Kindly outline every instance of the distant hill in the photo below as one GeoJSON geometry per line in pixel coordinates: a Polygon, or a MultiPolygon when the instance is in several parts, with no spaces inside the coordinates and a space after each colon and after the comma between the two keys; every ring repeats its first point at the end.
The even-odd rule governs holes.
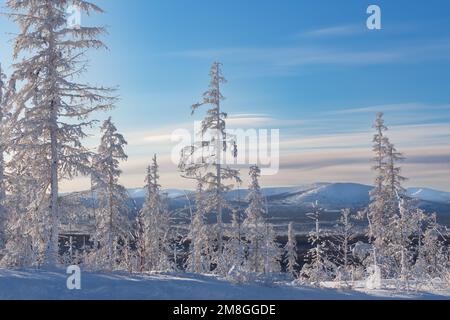
{"type": "MultiPolygon", "coordinates": [[[[283,225],[291,221],[296,222],[299,229],[303,224],[305,229],[309,228],[309,221],[305,218],[305,214],[310,211],[312,202],[318,201],[327,212],[324,216],[323,224],[331,226],[335,223],[340,209],[347,208],[358,210],[367,207],[370,201],[369,192],[374,188],[367,185],[352,183],[316,183],[316,184],[287,187],[263,188],[262,192],[266,196],[270,217],[273,223],[283,225]]],[[[450,226],[450,193],[426,188],[409,188],[406,194],[416,200],[419,207],[430,213],[436,212],[441,223],[450,226]]],[[[172,209],[187,207],[194,202],[194,192],[176,189],[170,189],[163,191],[168,195],[172,209]]],[[[246,206],[245,198],[249,192],[244,189],[231,191],[224,196],[235,205],[246,206]]],[[[139,207],[144,202],[145,194],[144,189],[130,189],[129,193],[134,199],[139,207]]],[[[230,220],[229,214],[225,213],[225,222],[230,220]]]]}
{"type": "MultiPolygon", "coordinates": [[[[356,211],[367,207],[370,201],[369,192],[374,187],[353,183],[316,183],[316,184],[274,188],[261,189],[266,198],[269,218],[271,223],[284,232],[289,222],[294,222],[297,232],[307,232],[311,230],[311,220],[306,217],[306,213],[310,212],[312,204],[317,200],[325,210],[321,220],[321,227],[325,229],[333,227],[338,219],[340,210],[346,208],[356,211]]],[[[417,205],[428,213],[436,212],[440,223],[450,227],[450,193],[426,188],[411,188],[406,191],[410,197],[417,200],[417,205]]],[[[76,194],[66,194],[64,200],[67,204],[64,222],[65,227],[71,227],[70,217],[77,216],[78,229],[93,227],[92,218],[94,214],[92,196],[89,191],[76,194]],[[76,204],[80,197],[84,206],[81,208],[76,204]],[[69,205],[73,196],[73,205],[69,205]]],[[[195,192],[179,189],[169,189],[164,191],[169,200],[169,206],[174,224],[185,229],[190,220],[190,209],[195,203],[195,192]]],[[[145,200],[146,190],[141,188],[128,189],[131,200],[130,205],[130,219],[133,221],[145,200]]],[[[248,193],[245,189],[229,191],[225,196],[234,207],[241,207],[243,212],[247,204],[245,199],[248,193]]],[[[228,223],[232,220],[229,210],[224,210],[224,222],[228,223]]],[[[215,222],[216,217],[212,214],[207,216],[210,223],[215,222]]],[[[359,223],[363,228],[367,222],[363,221],[359,223]]]]}

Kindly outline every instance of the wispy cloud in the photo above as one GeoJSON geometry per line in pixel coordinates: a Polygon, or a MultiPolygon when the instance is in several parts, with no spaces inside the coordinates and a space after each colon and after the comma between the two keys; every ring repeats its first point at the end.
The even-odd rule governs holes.
{"type": "MultiPolygon", "coordinates": [[[[293,38],[298,39],[304,39],[317,40],[322,38],[326,39],[333,38],[338,38],[355,36],[362,35],[368,35],[371,31],[367,29],[365,21],[360,21],[360,23],[347,24],[339,25],[331,25],[312,28],[308,30],[304,30],[300,32],[294,34],[293,38]]],[[[400,23],[391,23],[389,24],[389,28],[384,29],[383,32],[384,34],[395,35],[411,35],[412,33],[416,34],[420,29],[417,25],[400,23]]]]}
{"type": "MultiPolygon", "coordinates": [[[[357,130],[349,126],[346,132],[335,133],[313,132],[308,129],[298,132],[296,126],[302,126],[326,124],[330,121],[336,121],[336,116],[331,113],[315,119],[278,119],[268,114],[243,113],[229,115],[229,124],[231,128],[265,128],[276,127],[281,129],[280,172],[275,176],[263,177],[264,186],[280,186],[323,181],[336,182],[349,181],[369,184],[373,180],[370,161],[372,157],[371,144],[373,133],[368,122],[367,129],[357,130]]],[[[450,171],[450,150],[448,146],[450,139],[450,125],[444,121],[427,124],[414,123],[406,125],[390,125],[388,133],[390,139],[407,158],[403,165],[404,175],[410,178],[409,186],[427,186],[450,191],[447,178],[450,171]]],[[[145,170],[153,153],[158,153],[161,169],[162,184],[168,188],[193,188],[190,182],[181,178],[176,164],[172,162],[171,151],[175,144],[172,140],[172,134],[177,128],[193,132],[193,121],[147,130],[137,130],[124,133],[129,142],[128,150],[129,160],[122,164],[123,174],[121,181],[130,188],[141,185],[145,170]]],[[[348,118],[348,114],[390,110],[394,114],[407,114],[403,111],[413,109],[425,111],[431,107],[445,109],[449,107],[445,105],[430,105],[418,103],[406,103],[348,109],[342,111],[342,115],[348,118]]],[[[64,186],[64,190],[78,190],[89,187],[89,179],[79,179],[64,186]]],[[[343,121],[344,127],[350,123],[348,119],[343,121]]],[[[246,178],[245,169],[241,175],[246,178]]]]}
{"type": "Polygon", "coordinates": [[[363,33],[367,30],[364,25],[340,25],[338,26],[332,26],[314,29],[298,33],[294,36],[297,38],[309,38],[330,37],[350,36],[353,35],[363,33]]]}
{"type": "Polygon", "coordinates": [[[384,112],[395,111],[399,111],[406,112],[416,110],[426,111],[433,110],[450,110],[450,105],[436,105],[421,103],[401,103],[399,104],[392,104],[372,106],[366,107],[356,108],[342,109],[329,112],[327,114],[344,114],[367,113],[384,112]]]}
{"type": "MultiPolygon", "coordinates": [[[[351,153],[352,149],[364,147],[369,151],[372,139],[373,131],[369,129],[365,131],[361,131],[333,134],[294,136],[284,136],[281,144],[283,148],[290,150],[294,149],[303,151],[308,150],[326,150],[327,153],[331,150],[345,150],[351,153]]],[[[397,145],[400,149],[436,146],[445,148],[450,140],[450,126],[446,123],[437,124],[411,125],[390,126],[388,135],[393,143],[397,145]]]]}
{"type": "Polygon", "coordinates": [[[282,128],[301,125],[305,123],[305,121],[301,119],[282,119],[273,117],[268,115],[260,114],[234,114],[230,115],[227,123],[229,128],[233,129],[237,128],[244,129],[248,128],[257,129],[282,128]]]}
{"type": "Polygon", "coordinates": [[[236,62],[265,63],[273,66],[284,67],[330,64],[353,65],[358,65],[386,63],[401,61],[402,57],[406,56],[406,52],[390,50],[382,51],[346,50],[342,49],[325,47],[305,46],[301,47],[265,48],[232,48],[216,49],[190,50],[178,52],[173,52],[172,55],[180,57],[206,59],[225,59],[236,62]]]}
{"type": "Polygon", "coordinates": [[[214,48],[195,50],[187,50],[169,53],[170,56],[191,59],[204,59],[210,60],[219,59],[228,63],[242,64],[243,68],[250,69],[254,66],[258,66],[259,74],[263,68],[271,74],[290,75],[298,71],[300,67],[329,65],[356,66],[413,63],[449,59],[450,53],[450,40],[428,40],[424,42],[388,44],[376,49],[371,46],[350,46],[304,44],[300,46],[296,45],[283,47],[245,47],[223,48],[214,48]]]}
{"type": "MultiPolygon", "coordinates": [[[[373,178],[374,174],[371,170],[371,162],[372,154],[370,148],[366,148],[334,150],[332,151],[324,150],[312,150],[300,153],[296,152],[288,152],[282,157],[280,174],[275,177],[267,177],[271,182],[280,181],[284,181],[285,184],[292,184],[309,183],[321,181],[334,182],[355,182],[367,184],[373,183],[373,178]]],[[[406,152],[407,157],[406,161],[402,164],[403,171],[403,175],[409,178],[407,185],[412,186],[427,186],[450,191],[446,177],[450,171],[450,150],[444,150],[440,147],[420,147],[418,148],[408,148],[401,150],[406,152]]]]}

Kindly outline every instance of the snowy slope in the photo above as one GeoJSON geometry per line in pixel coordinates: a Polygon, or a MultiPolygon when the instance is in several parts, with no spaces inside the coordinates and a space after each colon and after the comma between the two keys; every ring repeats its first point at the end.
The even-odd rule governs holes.
{"type": "Polygon", "coordinates": [[[440,191],[432,189],[426,188],[409,188],[408,191],[408,195],[414,198],[422,200],[440,203],[450,203],[450,193],[440,191]]]}
{"type": "MultiPolygon", "coordinates": [[[[179,189],[167,189],[163,191],[163,192],[171,199],[179,197],[185,197],[187,193],[188,194],[192,193],[191,191],[187,191],[179,189]]],[[[146,198],[147,192],[144,188],[132,188],[134,189],[129,189],[127,190],[130,197],[134,199],[142,198],[146,198]]]]}
{"type": "Polygon", "coordinates": [[[287,204],[297,205],[311,203],[318,201],[326,208],[357,208],[366,206],[369,201],[369,194],[371,187],[363,185],[350,183],[337,183],[333,184],[327,184],[319,186],[308,191],[292,195],[282,201],[287,204]]]}
{"type": "MultiPolygon", "coordinates": [[[[303,185],[296,186],[290,187],[282,187],[262,188],[262,194],[270,200],[277,197],[287,196],[300,193],[305,192],[312,189],[318,188],[327,184],[321,184],[317,183],[319,184],[303,185]]],[[[248,193],[248,189],[242,189],[240,190],[234,190],[229,192],[226,196],[227,200],[232,200],[245,199],[248,193]]]]}
{"type": "Polygon", "coordinates": [[[42,271],[15,271],[0,269],[0,300],[18,299],[23,300],[35,299],[40,300],[115,300],[119,299],[126,300],[310,300],[323,299],[328,300],[373,299],[385,297],[445,299],[444,296],[425,294],[396,295],[388,292],[378,292],[372,295],[361,291],[341,291],[334,289],[321,289],[301,287],[290,284],[280,284],[271,287],[257,284],[247,285],[236,285],[213,277],[181,274],[164,274],[142,275],[114,274],[110,275],[89,273],[82,273],[82,289],[78,291],[69,291],[66,287],[66,276],[64,270],[42,271]]]}

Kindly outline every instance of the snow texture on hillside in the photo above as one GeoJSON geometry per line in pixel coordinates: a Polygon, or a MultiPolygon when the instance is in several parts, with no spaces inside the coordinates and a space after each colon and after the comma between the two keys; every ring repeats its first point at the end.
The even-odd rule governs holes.
{"type": "Polygon", "coordinates": [[[352,207],[352,208],[365,206],[369,201],[369,197],[370,187],[356,184],[332,184],[324,185],[306,192],[289,197],[283,201],[287,203],[292,204],[312,203],[316,201],[328,207],[352,207]]]}
{"type": "Polygon", "coordinates": [[[303,287],[291,284],[281,284],[270,286],[256,284],[236,285],[212,276],[204,276],[185,274],[165,274],[131,275],[123,273],[103,274],[83,272],[81,280],[82,284],[82,289],[78,291],[69,291],[66,287],[67,276],[62,268],[49,271],[24,270],[16,271],[0,269],[0,300],[90,300],[222,300],[315,300],[319,299],[330,300],[352,300],[390,298],[411,299],[449,299],[445,295],[422,293],[400,294],[388,291],[377,291],[371,294],[363,291],[350,291],[334,289],[322,289],[303,287]]]}
{"type": "Polygon", "coordinates": [[[422,200],[441,203],[450,203],[450,193],[440,191],[427,188],[409,188],[408,190],[408,194],[410,197],[422,200]]]}

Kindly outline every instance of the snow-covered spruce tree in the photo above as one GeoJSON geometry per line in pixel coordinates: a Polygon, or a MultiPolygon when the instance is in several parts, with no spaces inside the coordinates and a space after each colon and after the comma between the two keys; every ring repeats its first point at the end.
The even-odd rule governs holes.
{"type": "Polygon", "coordinates": [[[412,269],[413,257],[414,252],[412,249],[413,243],[411,242],[416,231],[416,224],[414,220],[414,209],[411,200],[407,199],[406,196],[401,196],[398,203],[398,212],[395,216],[392,226],[393,234],[393,241],[390,246],[391,246],[392,257],[396,260],[394,271],[399,280],[404,283],[409,280],[412,269]]]}
{"type": "Polygon", "coordinates": [[[96,230],[94,236],[94,241],[98,246],[96,249],[97,268],[113,271],[122,258],[116,255],[121,251],[120,246],[127,237],[130,231],[130,224],[128,220],[128,195],[126,190],[119,182],[121,171],[119,167],[121,161],[125,161],[128,157],[123,149],[127,143],[123,136],[119,133],[109,117],[103,124],[101,129],[102,133],[101,141],[94,159],[93,167],[94,171],[93,188],[96,194],[99,207],[96,212],[96,230]]]}
{"type": "Polygon", "coordinates": [[[309,242],[313,246],[308,252],[306,260],[307,263],[304,265],[300,273],[300,281],[316,286],[320,286],[321,282],[331,280],[334,274],[335,266],[328,258],[327,246],[324,238],[323,232],[320,228],[320,221],[323,209],[317,201],[313,205],[313,212],[306,215],[315,222],[315,229],[309,234],[309,242]]]}
{"type": "Polygon", "coordinates": [[[409,238],[409,227],[404,224],[411,221],[407,217],[410,213],[410,204],[406,202],[405,191],[401,184],[407,179],[401,176],[401,168],[396,164],[404,159],[385,135],[387,128],[384,123],[383,114],[379,112],[374,126],[376,133],[374,137],[374,142],[375,164],[373,168],[377,175],[375,183],[375,187],[371,192],[371,202],[368,209],[369,231],[369,238],[373,244],[374,248],[373,257],[374,268],[381,268],[383,277],[394,277],[399,275],[401,269],[406,270],[406,243],[409,238]]]}
{"type": "Polygon", "coordinates": [[[416,267],[421,272],[420,276],[424,278],[423,280],[433,279],[437,278],[442,280],[449,275],[450,269],[450,252],[447,244],[446,243],[445,229],[437,223],[437,217],[435,213],[429,217],[428,225],[424,232],[418,257],[416,263],[416,267]]]}
{"type": "Polygon", "coordinates": [[[291,274],[295,276],[297,272],[298,265],[297,261],[298,257],[297,252],[297,244],[295,232],[294,228],[294,224],[291,222],[288,227],[288,240],[286,245],[284,249],[285,250],[286,258],[287,271],[291,274]]]}
{"type": "Polygon", "coordinates": [[[277,236],[275,230],[266,217],[265,222],[265,230],[261,248],[264,258],[263,273],[265,277],[265,281],[272,281],[272,274],[282,271],[281,270],[282,251],[277,241],[277,236]]]}
{"type": "Polygon", "coordinates": [[[97,37],[104,32],[103,28],[87,27],[71,28],[67,27],[67,6],[72,3],[85,13],[102,12],[100,8],[91,3],[81,0],[51,0],[33,1],[7,0],[7,7],[12,11],[9,15],[21,29],[14,42],[14,57],[17,61],[13,66],[12,78],[17,81],[19,90],[15,94],[12,102],[15,108],[13,112],[14,136],[12,143],[14,147],[13,163],[20,166],[24,163],[33,168],[33,178],[42,191],[35,194],[33,209],[37,208],[39,221],[47,221],[42,234],[38,235],[45,242],[45,264],[56,264],[58,255],[59,205],[58,201],[59,181],[63,179],[70,179],[78,174],[90,174],[90,152],[83,147],[82,140],[86,135],[84,129],[93,125],[93,121],[88,118],[92,112],[111,108],[115,100],[108,96],[110,90],[76,82],[87,67],[85,52],[91,48],[97,49],[105,46],[97,37]]]}
{"type": "Polygon", "coordinates": [[[383,117],[383,113],[378,113],[374,126],[373,126],[376,131],[373,140],[373,151],[375,155],[373,159],[374,163],[373,169],[376,174],[375,183],[375,187],[370,193],[371,201],[368,210],[367,215],[369,222],[369,231],[368,236],[374,247],[374,264],[378,266],[380,258],[387,255],[387,243],[386,232],[391,218],[387,214],[387,192],[385,184],[386,176],[386,157],[390,140],[385,135],[385,131],[387,131],[383,117]]]}
{"type": "Polygon", "coordinates": [[[228,278],[233,281],[241,283],[247,281],[247,276],[244,264],[246,257],[246,247],[243,238],[242,220],[240,211],[239,207],[232,210],[232,221],[231,226],[227,232],[227,241],[225,244],[225,259],[226,269],[228,269],[228,278]]]}
{"type": "Polygon", "coordinates": [[[9,196],[8,199],[8,217],[6,221],[6,226],[7,240],[3,258],[0,262],[1,265],[8,267],[27,267],[31,266],[38,267],[44,263],[44,258],[47,240],[42,236],[47,234],[46,229],[48,215],[42,215],[40,209],[46,206],[47,202],[47,198],[42,195],[42,189],[35,178],[37,174],[32,167],[27,166],[27,160],[22,163],[17,163],[9,162],[7,167],[9,174],[7,179],[9,196]],[[36,199],[43,199],[42,202],[36,201],[36,199]]]}
{"type": "Polygon", "coordinates": [[[276,240],[276,235],[274,230],[267,218],[268,213],[266,203],[259,184],[259,180],[261,173],[259,166],[252,166],[249,171],[250,179],[249,192],[247,198],[248,206],[245,211],[246,217],[243,224],[243,231],[247,244],[247,260],[245,263],[245,271],[256,274],[263,274],[266,281],[270,281],[271,274],[275,272],[279,272],[281,268],[280,262],[282,259],[282,251],[276,240]]]}
{"type": "Polygon", "coordinates": [[[188,272],[200,274],[208,274],[211,270],[211,255],[214,249],[211,243],[211,238],[206,221],[205,200],[205,196],[202,184],[199,181],[196,192],[195,211],[191,220],[189,232],[187,237],[190,242],[189,247],[189,251],[186,268],[188,272]]]}
{"type": "Polygon", "coordinates": [[[354,228],[354,225],[352,221],[353,217],[350,209],[341,209],[341,215],[337,225],[335,226],[333,238],[333,250],[336,254],[335,264],[336,264],[338,268],[337,273],[337,277],[339,281],[347,281],[351,280],[352,251],[351,244],[354,239],[355,239],[356,235],[354,228]]]}
{"type": "Polygon", "coordinates": [[[248,252],[247,256],[246,267],[249,272],[259,273],[264,271],[264,253],[263,249],[266,236],[266,228],[265,219],[266,211],[264,199],[259,183],[259,179],[261,174],[260,168],[256,166],[252,166],[249,171],[250,179],[249,192],[247,196],[248,206],[245,212],[246,218],[243,224],[245,238],[248,243],[248,252]]]}
{"type": "MultiPolygon", "coordinates": [[[[200,132],[196,133],[202,138],[200,142],[193,145],[183,150],[179,168],[180,167],[183,177],[193,179],[200,179],[205,189],[206,199],[206,213],[216,213],[217,221],[215,228],[217,245],[213,258],[213,263],[218,267],[215,271],[219,273],[226,274],[229,270],[221,270],[220,267],[223,263],[223,240],[224,236],[223,215],[223,210],[227,208],[231,209],[224,198],[224,194],[232,189],[233,185],[225,183],[230,180],[237,183],[241,183],[238,170],[233,169],[225,164],[226,152],[230,149],[230,145],[235,146],[235,143],[228,138],[226,131],[226,124],[227,114],[222,111],[221,104],[224,98],[221,92],[221,85],[227,82],[221,72],[222,63],[215,62],[212,66],[210,72],[211,79],[208,91],[203,94],[203,100],[199,103],[192,105],[192,115],[202,106],[210,105],[202,122],[200,132]]],[[[234,155],[235,149],[231,148],[234,155]]]]}
{"type": "Polygon", "coordinates": [[[141,232],[139,236],[140,266],[141,271],[167,271],[173,269],[173,264],[170,260],[170,255],[171,251],[170,244],[170,219],[167,200],[161,191],[161,187],[159,184],[159,168],[155,154],[152,164],[147,168],[146,184],[145,188],[148,193],[141,211],[139,215],[139,221],[141,232]]]}
{"type": "Polygon", "coordinates": [[[406,280],[411,261],[409,249],[414,229],[412,217],[412,203],[407,198],[406,191],[401,184],[407,180],[401,174],[401,168],[397,165],[399,161],[404,161],[403,155],[397,151],[393,144],[389,143],[387,147],[385,172],[386,194],[386,217],[390,226],[385,231],[385,236],[388,240],[388,257],[385,257],[385,272],[387,276],[391,276],[398,277],[402,280],[406,280]]]}
{"type": "Polygon", "coordinates": [[[414,231],[413,234],[413,239],[416,243],[414,255],[416,258],[413,268],[413,272],[414,278],[420,281],[427,278],[426,269],[427,266],[422,262],[426,262],[420,258],[424,254],[423,249],[423,243],[425,231],[430,221],[431,217],[426,214],[425,211],[417,207],[412,213],[412,223],[414,231]]]}
{"type": "MultiPolygon", "coordinates": [[[[9,194],[6,205],[8,210],[5,222],[6,244],[0,264],[7,267],[22,267],[33,266],[38,267],[43,264],[48,241],[49,215],[43,215],[40,209],[48,207],[48,197],[45,197],[42,182],[38,177],[42,176],[41,169],[46,159],[40,159],[29,152],[23,152],[20,157],[22,161],[18,162],[11,160],[6,163],[6,172],[4,181],[9,194]]],[[[16,92],[16,80],[13,76],[9,79],[7,88],[3,91],[2,102],[3,119],[2,124],[2,142],[3,150],[11,153],[17,146],[11,142],[16,128],[16,119],[11,113],[13,102],[16,92]]],[[[35,137],[31,136],[26,138],[30,145],[37,141],[35,137]]]]}

